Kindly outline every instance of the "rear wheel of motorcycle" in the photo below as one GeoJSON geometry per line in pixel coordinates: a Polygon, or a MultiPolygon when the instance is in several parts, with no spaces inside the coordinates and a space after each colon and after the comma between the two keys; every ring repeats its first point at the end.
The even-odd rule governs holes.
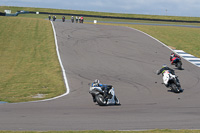
{"type": "Polygon", "coordinates": [[[177,63],[177,67],[180,71],[182,69],[182,65],[181,62],[179,62],[177,63]]]}
{"type": "Polygon", "coordinates": [[[172,83],[171,87],[172,91],[176,93],[180,93],[180,89],[179,88],[176,84],[172,83]]]}
{"type": "Polygon", "coordinates": [[[97,103],[101,106],[105,106],[107,102],[105,100],[103,96],[104,95],[98,94],[100,95],[96,95],[96,99],[97,103]]]}

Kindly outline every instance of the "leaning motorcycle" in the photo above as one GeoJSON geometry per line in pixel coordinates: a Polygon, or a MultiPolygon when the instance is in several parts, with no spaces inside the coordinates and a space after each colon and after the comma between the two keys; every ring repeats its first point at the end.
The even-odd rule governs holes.
{"type": "Polygon", "coordinates": [[[116,98],[115,92],[113,87],[109,90],[107,95],[105,97],[105,94],[104,89],[103,91],[101,87],[92,87],[91,85],[89,93],[92,95],[94,102],[95,102],[99,103],[97,104],[101,106],[112,105],[120,105],[120,103],[117,97],[116,98]]]}
{"type": "Polygon", "coordinates": [[[181,58],[177,57],[174,57],[173,60],[173,64],[175,64],[175,68],[176,67],[180,70],[182,70],[182,65],[181,58]]]}
{"type": "Polygon", "coordinates": [[[168,87],[172,89],[170,90],[176,93],[178,93],[182,92],[181,86],[179,80],[177,75],[176,77],[176,75],[169,72],[170,71],[165,71],[164,75],[165,77],[164,82],[167,81],[168,81],[168,87]]]}

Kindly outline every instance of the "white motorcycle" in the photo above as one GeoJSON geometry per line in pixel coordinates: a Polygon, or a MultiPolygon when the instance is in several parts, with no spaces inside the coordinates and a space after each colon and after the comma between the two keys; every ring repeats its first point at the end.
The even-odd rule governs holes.
{"type": "Polygon", "coordinates": [[[172,91],[176,93],[179,93],[183,91],[181,88],[180,81],[179,83],[178,76],[175,76],[177,75],[170,73],[167,69],[163,74],[163,81],[166,86],[171,88],[171,92],[172,91]]]}
{"type": "Polygon", "coordinates": [[[99,103],[97,104],[101,106],[112,105],[120,105],[120,103],[118,99],[115,94],[114,88],[112,86],[108,86],[111,87],[109,90],[107,95],[105,95],[106,92],[100,87],[92,87],[91,85],[89,93],[92,95],[93,99],[93,101],[99,103]]]}

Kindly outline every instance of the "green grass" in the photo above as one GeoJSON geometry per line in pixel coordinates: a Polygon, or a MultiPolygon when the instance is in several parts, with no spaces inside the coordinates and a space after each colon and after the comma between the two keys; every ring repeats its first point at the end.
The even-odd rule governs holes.
{"type": "Polygon", "coordinates": [[[53,33],[50,22],[40,19],[31,19],[16,17],[0,17],[0,54],[0,101],[13,102],[23,102],[25,101],[40,100],[32,97],[38,94],[44,94],[46,98],[50,98],[64,93],[65,89],[62,77],[61,72],[56,53],[55,48],[53,33]]]}
{"type": "Polygon", "coordinates": [[[0,133],[200,133],[200,130],[172,130],[164,129],[162,130],[155,130],[139,131],[103,131],[99,130],[89,131],[0,131],[0,133]]]}

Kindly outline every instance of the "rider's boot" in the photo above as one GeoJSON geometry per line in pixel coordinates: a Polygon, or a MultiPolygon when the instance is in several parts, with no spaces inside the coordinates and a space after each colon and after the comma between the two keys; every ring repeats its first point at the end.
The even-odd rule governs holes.
{"type": "Polygon", "coordinates": [[[108,90],[106,88],[104,91],[104,99],[107,100],[108,98],[108,90]]]}
{"type": "Polygon", "coordinates": [[[105,91],[104,94],[104,98],[106,98],[108,94],[107,95],[107,91],[105,91]]]}

